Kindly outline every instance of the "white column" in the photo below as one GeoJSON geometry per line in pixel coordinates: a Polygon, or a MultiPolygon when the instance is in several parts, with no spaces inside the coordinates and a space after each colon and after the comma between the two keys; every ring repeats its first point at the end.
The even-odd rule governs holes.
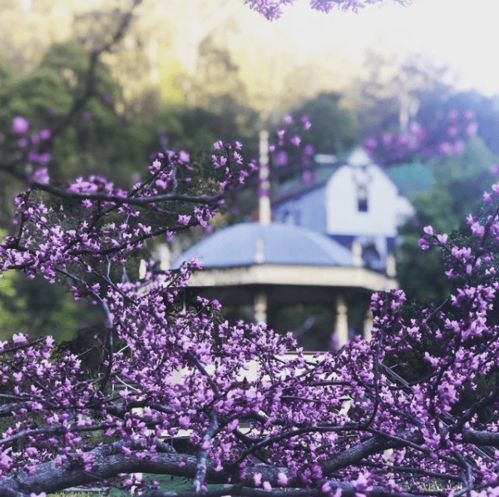
{"type": "Polygon", "coordinates": [[[352,262],[354,267],[360,267],[363,265],[362,254],[362,247],[359,241],[355,239],[352,243],[351,252],[352,250],[352,262]]]}
{"type": "Polygon", "coordinates": [[[394,254],[390,253],[387,257],[386,270],[387,275],[390,277],[395,278],[396,276],[396,260],[394,254]]]}
{"type": "Polygon", "coordinates": [[[265,247],[263,239],[259,238],[256,242],[255,247],[255,251],[254,262],[257,264],[263,264],[265,261],[265,247]]]}
{"type": "Polygon", "coordinates": [[[343,296],[337,296],[336,301],[336,314],[335,333],[337,341],[338,348],[343,347],[347,343],[348,339],[348,311],[347,307],[346,302],[343,296]]]}
{"type": "Polygon", "coordinates": [[[157,252],[157,256],[159,260],[160,264],[160,270],[165,271],[171,268],[171,252],[167,244],[165,243],[161,243],[158,247],[157,252]]]}
{"type": "Polygon", "coordinates": [[[269,224],[271,220],[270,183],[269,178],[269,141],[268,143],[269,135],[268,131],[262,130],[259,135],[259,189],[258,193],[259,197],[259,222],[263,224],[269,224]]]}
{"type": "Polygon", "coordinates": [[[373,324],[373,319],[371,311],[368,309],[364,320],[363,331],[363,337],[366,341],[371,339],[371,331],[373,324]]]}
{"type": "Polygon", "coordinates": [[[260,292],[255,295],[254,300],[254,317],[256,323],[267,323],[267,313],[268,307],[267,296],[264,292],[260,292]]]}

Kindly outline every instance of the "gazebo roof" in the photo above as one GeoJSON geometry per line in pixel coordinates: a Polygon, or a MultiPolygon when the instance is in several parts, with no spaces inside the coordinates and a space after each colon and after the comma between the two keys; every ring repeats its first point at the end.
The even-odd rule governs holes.
{"type": "Polygon", "coordinates": [[[329,238],[313,231],[292,224],[281,224],[241,223],[221,230],[191,247],[174,261],[174,267],[178,267],[180,262],[194,258],[198,259],[206,269],[245,267],[264,264],[269,265],[347,267],[353,266],[351,253],[341,245],[329,238]]]}
{"type": "Polygon", "coordinates": [[[232,293],[237,289],[250,286],[311,287],[362,288],[370,291],[397,287],[396,280],[384,274],[353,264],[351,252],[333,240],[324,235],[295,225],[279,223],[268,224],[254,223],[241,223],[221,230],[191,247],[172,262],[173,268],[178,268],[181,262],[196,258],[203,264],[204,269],[193,272],[190,287],[219,288],[231,288],[232,293]]]}

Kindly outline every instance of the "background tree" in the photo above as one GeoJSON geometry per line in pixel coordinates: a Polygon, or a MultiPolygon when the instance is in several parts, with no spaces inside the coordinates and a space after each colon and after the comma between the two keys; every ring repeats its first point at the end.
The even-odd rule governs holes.
{"type": "Polygon", "coordinates": [[[370,51],[366,53],[365,70],[365,75],[354,82],[349,93],[349,99],[353,101],[363,136],[376,135],[405,131],[413,121],[418,121],[418,114],[424,99],[430,94],[436,97],[435,104],[441,107],[441,103],[450,95],[452,87],[452,78],[448,68],[436,66],[423,58],[411,56],[404,60],[389,57],[376,51],[370,51]]]}
{"type": "Polygon", "coordinates": [[[307,116],[311,120],[312,126],[307,134],[307,143],[312,145],[317,153],[330,154],[338,155],[347,152],[358,142],[360,137],[352,111],[346,105],[340,94],[336,93],[320,93],[315,97],[307,100],[301,104],[293,111],[293,115],[298,119],[303,116],[307,116]]]}
{"type": "MultiPolygon", "coordinates": [[[[99,170],[117,179],[116,168],[111,164],[120,164],[120,172],[131,174],[138,163],[144,160],[144,153],[151,138],[145,131],[118,112],[121,97],[119,85],[113,80],[108,68],[99,62],[95,76],[95,87],[85,109],[79,112],[73,126],[65,131],[64,139],[53,148],[50,164],[50,171],[54,179],[63,179],[73,176],[76,171],[92,171],[99,170]],[[103,142],[100,138],[104,135],[108,138],[103,142]]],[[[87,50],[77,45],[62,44],[52,46],[48,51],[34,72],[21,79],[14,79],[2,86],[0,93],[1,111],[1,119],[3,123],[10,123],[15,115],[24,115],[36,129],[50,129],[64,115],[68,112],[73,102],[73,95],[84,93],[89,61],[87,50]]],[[[4,129],[4,133],[9,133],[10,129],[4,129]]]]}
{"type": "MultiPolygon", "coordinates": [[[[254,111],[229,97],[215,97],[204,102],[205,107],[167,106],[153,96],[149,113],[139,113],[136,106],[127,101],[123,88],[112,73],[111,69],[100,57],[90,83],[92,87],[85,104],[62,131],[62,136],[51,144],[50,131],[71,111],[75,96],[82,96],[88,91],[89,51],[107,37],[116,23],[116,10],[93,11],[76,16],[74,37],[80,42],[51,45],[34,69],[20,77],[9,75],[7,70],[1,72],[0,91],[0,120],[2,127],[0,134],[4,154],[19,153],[19,143],[24,151],[36,146],[35,162],[28,167],[47,163],[52,181],[63,182],[78,174],[101,173],[127,187],[140,170],[140,165],[147,162],[152,151],[157,151],[167,146],[179,150],[187,148],[198,155],[220,137],[233,140],[237,137],[248,141],[250,151],[258,117],[254,111]],[[12,132],[11,123],[13,118],[20,115],[29,121],[31,128],[20,134],[12,132]],[[41,138],[41,133],[46,133],[46,138],[41,138]]],[[[80,322],[82,328],[92,327],[100,320],[96,314],[77,307],[58,289],[38,279],[31,281],[16,277],[12,279],[4,300],[9,309],[25,303],[25,313],[19,313],[18,324],[22,328],[29,324],[33,333],[45,334],[54,329],[59,340],[70,338],[78,327],[75,323],[80,322]]],[[[2,184],[0,226],[8,227],[12,213],[12,197],[20,186],[14,178],[5,178],[2,184]]],[[[8,333],[7,325],[13,317],[4,321],[3,333],[8,333]]]]}
{"type": "Polygon", "coordinates": [[[431,169],[434,179],[433,186],[427,191],[414,195],[411,200],[416,210],[415,215],[405,223],[400,232],[402,243],[398,252],[398,274],[401,286],[407,293],[408,297],[420,300],[442,300],[449,291],[449,283],[440,270],[440,263],[436,253],[420,253],[417,242],[424,226],[431,225],[440,231],[449,232],[456,231],[462,226],[467,213],[475,211],[482,195],[497,174],[492,166],[497,159],[479,137],[469,142],[462,155],[436,159],[426,166],[431,169]]]}

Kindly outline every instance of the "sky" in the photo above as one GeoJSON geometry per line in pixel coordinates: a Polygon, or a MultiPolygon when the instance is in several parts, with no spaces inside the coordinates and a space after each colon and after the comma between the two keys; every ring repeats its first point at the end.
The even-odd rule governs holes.
{"type": "MultiPolygon", "coordinates": [[[[250,104],[267,112],[290,107],[299,97],[308,98],[320,91],[337,90],[346,95],[357,79],[366,80],[366,51],[373,51],[392,61],[391,68],[397,68],[405,58],[416,55],[436,66],[448,66],[455,77],[448,80],[460,89],[474,88],[488,95],[499,94],[499,68],[497,53],[499,45],[499,0],[406,0],[407,6],[388,0],[361,10],[357,13],[334,11],[328,15],[310,10],[309,0],[297,0],[295,5],[286,8],[283,18],[271,23],[243,4],[243,0],[144,0],[131,29],[142,33],[145,40],[156,39],[154,50],[147,47],[137,57],[156,53],[150,70],[166,102],[183,97],[173,93],[172,87],[182,69],[191,75],[196,64],[201,31],[210,34],[210,25],[217,34],[217,46],[230,49],[233,62],[237,65],[240,79],[247,86],[250,104]]],[[[0,37],[2,53],[8,63],[23,59],[30,61],[23,72],[32,69],[51,42],[64,40],[71,36],[73,12],[92,8],[107,9],[116,2],[125,4],[130,0],[0,0],[0,30],[10,34],[0,37]],[[8,13],[1,5],[11,5],[8,13]]],[[[129,77],[123,69],[123,84],[140,92],[143,82],[134,75],[129,77]]]]}
{"type": "Polygon", "coordinates": [[[462,88],[475,88],[487,94],[499,94],[499,69],[497,49],[499,45],[499,0],[412,0],[406,7],[387,0],[380,5],[371,6],[356,13],[334,12],[328,15],[310,11],[307,0],[301,0],[294,6],[288,7],[282,19],[276,22],[279,31],[288,31],[289,39],[299,37],[299,50],[311,53],[319,47],[333,46],[354,66],[361,67],[366,49],[373,48],[383,53],[401,57],[408,54],[420,54],[438,65],[448,65],[457,77],[458,86],[462,88]]]}

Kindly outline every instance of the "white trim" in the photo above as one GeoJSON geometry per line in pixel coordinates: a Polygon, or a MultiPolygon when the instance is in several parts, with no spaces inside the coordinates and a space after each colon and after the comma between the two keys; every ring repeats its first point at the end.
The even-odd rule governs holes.
{"type": "Polygon", "coordinates": [[[190,286],[199,287],[219,287],[253,285],[290,285],[328,287],[342,287],[363,288],[371,291],[397,289],[398,285],[397,279],[363,268],[320,266],[276,265],[263,264],[255,266],[213,269],[206,269],[195,272],[190,279],[190,286]]]}

